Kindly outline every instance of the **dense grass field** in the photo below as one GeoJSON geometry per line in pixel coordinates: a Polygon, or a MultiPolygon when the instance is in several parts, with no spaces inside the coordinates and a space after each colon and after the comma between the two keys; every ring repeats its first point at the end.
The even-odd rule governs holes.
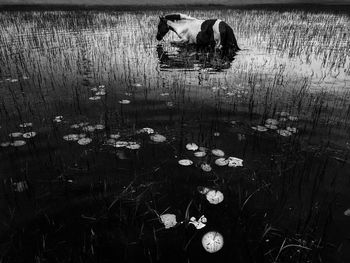
{"type": "Polygon", "coordinates": [[[166,10],[125,12],[107,11],[56,11],[0,12],[0,262],[297,262],[349,262],[350,200],[349,188],[350,112],[350,39],[349,35],[350,19],[347,13],[269,10],[201,9],[181,12],[200,18],[220,18],[233,27],[241,50],[231,59],[224,58],[218,53],[170,45],[177,37],[171,33],[160,43],[155,39],[159,15],[171,12],[166,10]],[[217,253],[208,253],[202,246],[202,238],[209,230],[222,233],[224,245],[217,253]],[[203,215],[206,221],[198,221],[203,215]]]}

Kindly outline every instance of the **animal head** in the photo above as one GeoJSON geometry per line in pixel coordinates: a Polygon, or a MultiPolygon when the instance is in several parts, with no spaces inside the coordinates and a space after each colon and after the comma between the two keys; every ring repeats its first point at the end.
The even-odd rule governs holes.
{"type": "Polygon", "coordinates": [[[170,28],[167,23],[167,19],[164,18],[166,17],[160,16],[159,18],[160,20],[158,26],[158,30],[156,38],[158,41],[162,40],[165,35],[167,34],[170,29],[170,28]]]}

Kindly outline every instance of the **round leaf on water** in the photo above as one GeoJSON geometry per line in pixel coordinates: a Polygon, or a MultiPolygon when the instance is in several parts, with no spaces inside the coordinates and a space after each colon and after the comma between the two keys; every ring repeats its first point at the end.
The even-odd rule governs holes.
{"type": "Polygon", "coordinates": [[[96,101],[94,100],[99,100],[102,98],[99,96],[93,96],[88,98],[90,99],[88,100],[96,101]]]}
{"type": "Polygon", "coordinates": [[[128,145],[125,147],[132,150],[135,150],[140,149],[141,145],[135,142],[128,142],[128,145]]]}
{"type": "Polygon", "coordinates": [[[210,164],[204,163],[202,165],[201,163],[201,168],[204,172],[208,172],[212,171],[212,166],[211,168],[210,164]]]}
{"type": "Polygon", "coordinates": [[[256,125],[258,126],[253,126],[252,129],[260,132],[264,132],[268,130],[265,126],[264,126],[256,125]]]}
{"type": "Polygon", "coordinates": [[[224,200],[224,196],[222,192],[217,190],[210,190],[210,191],[206,193],[206,199],[210,202],[208,203],[213,204],[215,205],[220,203],[224,200]]]}
{"type": "Polygon", "coordinates": [[[90,138],[82,138],[78,140],[78,144],[81,145],[86,145],[92,142],[92,139],[90,138]]]}
{"type": "Polygon", "coordinates": [[[191,151],[195,151],[199,148],[198,147],[195,143],[189,143],[186,145],[186,149],[191,151]]]}
{"type": "Polygon", "coordinates": [[[243,160],[235,157],[230,157],[226,160],[228,161],[228,166],[230,167],[234,167],[243,166],[243,160]]]}
{"type": "Polygon", "coordinates": [[[224,240],[222,235],[218,232],[214,231],[211,231],[207,233],[202,237],[202,245],[205,250],[210,253],[214,253],[218,251],[222,248],[224,244],[224,240]]]}
{"type": "Polygon", "coordinates": [[[277,133],[282,136],[287,137],[292,135],[292,133],[290,131],[282,129],[278,130],[277,129],[277,133]]]}
{"type": "Polygon", "coordinates": [[[155,142],[160,143],[166,141],[166,137],[162,135],[158,134],[155,134],[151,136],[150,135],[150,139],[155,142]]]}
{"type": "Polygon", "coordinates": [[[77,134],[71,134],[63,136],[63,139],[67,141],[75,141],[79,140],[79,135],[77,134]]]}
{"type": "Polygon", "coordinates": [[[187,159],[181,159],[183,160],[179,160],[178,163],[183,166],[189,166],[193,164],[193,162],[191,160],[187,159]]]}
{"type": "Polygon", "coordinates": [[[11,143],[9,142],[3,142],[1,144],[0,143],[1,147],[6,147],[10,146],[11,143]]]}
{"type": "Polygon", "coordinates": [[[194,152],[194,156],[199,158],[204,157],[206,156],[206,152],[202,151],[196,151],[198,152],[194,152]]]}
{"type": "Polygon", "coordinates": [[[120,134],[110,134],[110,138],[112,139],[116,139],[120,138],[120,134]]]}
{"type": "Polygon", "coordinates": [[[177,223],[176,219],[176,215],[172,214],[162,214],[164,215],[160,215],[160,220],[164,225],[166,229],[168,229],[174,227],[177,223]]]}
{"type": "Polygon", "coordinates": [[[35,132],[26,132],[28,133],[24,133],[23,136],[23,137],[27,139],[35,137],[37,133],[35,132]]]}
{"type": "Polygon", "coordinates": [[[34,125],[30,122],[26,122],[28,123],[23,123],[19,125],[19,127],[24,128],[28,127],[32,127],[34,125]]]}
{"type": "Polygon", "coordinates": [[[16,138],[20,137],[24,134],[20,132],[12,132],[14,133],[10,133],[9,136],[9,137],[16,138]]]}
{"type": "Polygon", "coordinates": [[[122,104],[130,104],[131,101],[126,99],[122,100],[120,100],[119,103],[122,104]]]}
{"type": "Polygon", "coordinates": [[[12,144],[11,142],[11,146],[18,147],[23,146],[27,143],[25,141],[21,140],[15,140],[12,144]]]}
{"type": "Polygon", "coordinates": [[[225,155],[224,151],[223,151],[219,149],[213,149],[212,152],[212,154],[218,157],[223,157],[225,155]]]}
{"type": "Polygon", "coordinates": [[[218,166],[226,166],[228,164],[228,160],[224,158],[219,158],[215,160],[215,164],[218,166]]]}
{"type": "Polygon", "coordinates": [[[154,133],[154,130],[151,128],[146,127],[144,128],[143,128],[137,131],[137,133],[141,133],[152,134],[154,133]]]}
{"type": "Polygon", "coordinates": [[[278,125],[278,121],[275,119],[274,119],[268,118],[270,119],[266,119],[265,124],[277,126],[275,125],[278,125]]]}

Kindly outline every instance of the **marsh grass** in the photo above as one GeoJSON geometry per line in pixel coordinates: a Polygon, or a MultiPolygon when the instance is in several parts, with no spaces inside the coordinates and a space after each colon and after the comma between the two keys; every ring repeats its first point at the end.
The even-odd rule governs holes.
{"type": "Polygon", "coordinates": [[[350,24],[348,15],[326,12],[255,10],[201,10],[186,12],[195,17],[220,17],[232,25],[242,51],[225,67],[215,54],[195,52],[166,44],[175,37],[171,35],[158,47],[155,38],[157,18],[161,11],[123,12],[73,11],[0,12],[0,93],[1,141],[12,141],[8,133],[34,131],[38,134],[21,147],[4,147],[0,148],[1,164],[1,262],[109,262],[117,259],[127,262],[207,262],[212,261],[265,262],[344,262],[349,258],[345,231],[350,229],[342,214],[348,207],[349,129],[349,37],[346,31],[350,24]],[[193,142],[208,149],[220,148],[229,155],[244,159],[244,167],[231,168],[215,166],[213,154],[198,159],[184,145],[193,142]],[[225,246],[217,253],[209,256],[201,246],[201,236],[211,229],[224,234],[225,246]],[[287,138],[272,130],[261,132],[253,130],[252,126],[263,125],[268,118],[279,119],[281,128],[294,127],[299,131],[287,138]],[[197,192],[198,186],[212,187],[224,192],[225,200],[216,206],[210,204],[197,192]],[[134,141],[141,144],[139,151],[105,145],[109,135],[119,133],[122,141],[134,141]],[[179,223],[174,228],[165,229],[158,219],[161,213],[174,213],[179,223]],[[85,146],[63,140],[63,135],[83,133],[93,141],[85,146]],[[136,133],[142,127],[151,127],[167,139],[160,144],[150,140],[149,135],[136,133]],[[190,216],[200,217],[203,213],[208,220],[207,226],[199,231],[188,224],[190,216]],[[103,130],[87,131],[70,127],[83,122],[105,125],[103,130]],[[105,85],[106,94],[95,102],[88,99],[96,93],[92,89],[105,85]],[[178,166],[179,159],[191,159],[195,163],[188,167],[178,166]],[[213,169],[209,174],[199,168],[203,162],[210,163],[213,169]],[[299,120],[280,120],[287,116],[281,112],[287,112],[299,120]],[[31,129],[18,127],[23,122],[33,122],[31,129]],[[29,186],[17,191],[14,184],[22,182],[29,186]],[[165,53],[169,60],[160,59],[165,53]],[[54,121],[62,115],[62,122],[54,121]],[[124,99],[131,102],[120,104],[124,99]]]}

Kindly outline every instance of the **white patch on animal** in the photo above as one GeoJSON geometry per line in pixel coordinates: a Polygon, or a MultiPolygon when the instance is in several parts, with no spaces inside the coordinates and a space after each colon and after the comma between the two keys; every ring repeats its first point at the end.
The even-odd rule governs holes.
{"type": "Polygon", "coordinates": [[[213,30],[214,40],[216,44],[215,47],[217,49],[219,49],[221,44],[221,37],[219,29],[219,25],[222,20],[218,19],[217,19],[213,26],[213,30]]]}
{"type": "Polygon", "coordinates": [[[180,39],[179,43],[197,44],[197,39],[196,39],[198,34],[201,30],[201,26],[204,21],[205,20],[203,20],[194,19],[190,21],[188,20],[178,20],[176,23],[169,20],[167,22],[168,25],[172,27],[181,40],[180,39]]]}

